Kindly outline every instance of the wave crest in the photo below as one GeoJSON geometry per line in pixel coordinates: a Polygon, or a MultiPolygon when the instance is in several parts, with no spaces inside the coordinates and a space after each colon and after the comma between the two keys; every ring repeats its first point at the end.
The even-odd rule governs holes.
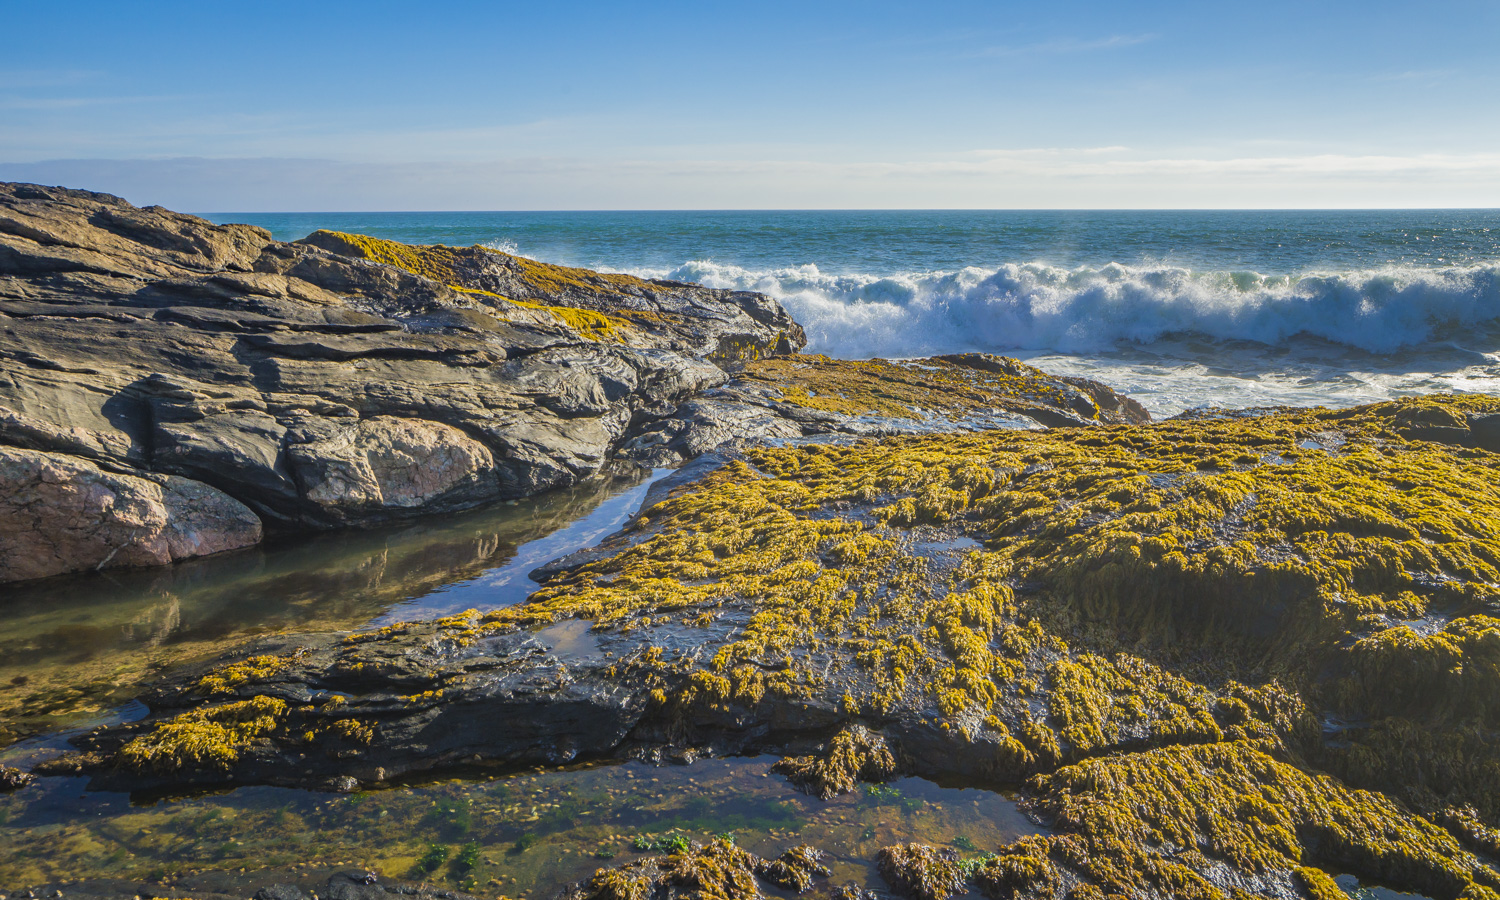
{"type": "Polygon", "coordinates": [[[1310,335],[1373,352],[1386,352],[1442,338],[1500,319],[1500,264],[1441,268],[1392,268],[1270,277],[1253,272],[1203,271],[1167,266],[1055,267],[1042,262],[890,276],[825,274],[812,264],[761,271],[697,260],[667,272],[641,273],[715,287],[760,291],[779,299],[807,330],[811,350],[842,356],[915,356],[967,350],[1100,351],[1124,342],[1148,343],[1171,335],[1193,334],[1219,340],[1246,340],[1275,345],[1299,335],[1310,335]]]}

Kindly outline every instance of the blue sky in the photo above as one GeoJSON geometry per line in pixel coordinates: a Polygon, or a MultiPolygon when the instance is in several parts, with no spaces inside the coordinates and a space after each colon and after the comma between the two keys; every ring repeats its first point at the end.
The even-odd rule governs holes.
{"type": "Polygon", "coordinates": [[[372,209],[1062,207],[1301,207],[1500,206],[1500,2],[1362,3],[875,2],[713,3],[85,3],[4,1],[0,16],[12,36],[0,61],[0,179],[46,181],[120,193],[133,201],[201,211],[372,209]]]}

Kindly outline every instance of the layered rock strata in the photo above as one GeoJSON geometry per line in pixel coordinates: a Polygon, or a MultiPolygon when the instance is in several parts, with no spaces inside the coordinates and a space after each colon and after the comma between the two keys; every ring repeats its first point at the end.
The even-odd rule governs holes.
{"type": "Polygon", "coordinates": [[[260,529],[298,529],[369,523],[533,494],[596,473],[642,412],[663,412],[728,378],[718,364],[799,349],[802,331],[773,300],[758,295],[564,269],[481,248],[414,247],[322,232],[298,243],[276,242],[263,229],[207,221],[86,191],[0,184],[0,446],[5,446],[5,491],[27,510],[23,535],[8,515],[0,541],[0,578],[34,577],[86,568],[155,563],[253,542],[260,529]],[[42,490],[32,483],[56,475],[72,487],[42,490]],[[195,518],[183,518],[184,503],[202,510],[195,518]]]}

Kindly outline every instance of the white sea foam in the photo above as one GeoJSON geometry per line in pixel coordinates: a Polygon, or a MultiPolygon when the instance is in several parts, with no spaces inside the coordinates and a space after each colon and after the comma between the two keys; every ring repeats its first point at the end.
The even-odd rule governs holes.
{"type": "Polygon", "coordinates": [[[760,291],[779,299],[808,331],[810,350],[848,357],[912,356],[968,350],[1096,353],[1125,344],[1143,345],[1174,335],[1278,345],[1298,336],[1310,336],[1380,354],[1451,337],[1500,318],[1500,265],[1439,268],[1398,268],[1267,277],[1253,272],[1201,272],[1179,267],[1110,265],[1099,268],[1063,268],[1037,263],[888,276],[826,274],[811,265],[760,271],[695,260],[670,271],[642,273],[710,286],[760,291]]]}

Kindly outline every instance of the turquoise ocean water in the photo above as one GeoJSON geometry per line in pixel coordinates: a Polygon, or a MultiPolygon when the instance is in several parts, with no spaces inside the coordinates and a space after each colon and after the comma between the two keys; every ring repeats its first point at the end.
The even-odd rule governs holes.
{"type": "Polygon", "coordinates": [[[416,243],[481,244],[545,261],[768,293],[785,304],[809,332],[810,350],[845,357],[906,357],[976,349],[1019,356],[1054,372],[1092,376],[1137,396],[1159,415],[1201,405],[1343,405],[1438,389],[1500,393],[1500,210],[1284,212],[1044,211],[526,212],[209,214],[210,220],[258,224],[282,239],[296,239],[320,227],[416,243]]]}

